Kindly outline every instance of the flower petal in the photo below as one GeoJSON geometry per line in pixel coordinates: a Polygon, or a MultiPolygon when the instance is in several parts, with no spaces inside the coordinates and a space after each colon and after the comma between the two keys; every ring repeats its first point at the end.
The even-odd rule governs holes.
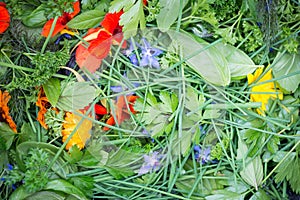
{"type": "Polygon", "coordinates": [[[122,9],[121,11],[113,13],[107,13],[104,18],[102,22],[101,21],[101,26],[106,29],[109,33],[113,34],[115,29],[119,26],[119,23],[120,17],[123,13],[122,9]]]}
{"type": "Polygon", "coordinates": [[[91,72],[92,73],[93,73],[100,67],[102,60],[102,59],[97,58],[97,57],[89,52],[87,48],[85,48],[81,43],[76,50],[75,58],[77,63],[80,68],[85,68],[91,72]]]}

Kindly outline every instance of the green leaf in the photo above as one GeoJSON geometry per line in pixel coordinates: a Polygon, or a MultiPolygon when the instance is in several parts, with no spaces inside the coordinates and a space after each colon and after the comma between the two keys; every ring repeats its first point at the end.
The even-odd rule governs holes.
{"type": "Polygon", "coordinates": [[[0,148],[0,152],[3,151],[8,150],[11,146],[13,142],[14,138],[16,135],[17,134],[13,131],[12,130],[6,123],[0,122],[0,142],[1,146],[0,148]]]}
{"type": "Polygon", "coordinates": [[[29,15],[22,17],[22,22],[25,26],[33,28],[41,27],[47,22],[47,18],[45,16],[45,11],[43,7],[43,5],[37,7],[34,11],[29,14],[29,15]]]}
{"type": "Polygon", "coordinates": [[[168,33],[173,40],[170,47],[170,51],[172,52],[181,54],[186,61],[187,64],[207,81],[213,84],[221,86],[225,86],[229,84],[231,79],[229,68],[226,60],[222,54],[218,50],[218,49],[213,46],[209,46],[205,41],[201,42],[201,43],[197,41],[187,33],[181,33],[173,31],[168,31],[168,33]]]}
{"type": "Polygon", "coordinates": [[[113,176],[117,179],[125,178],[134,174],[140,167],[139,162],[138,164],[139,159],[143,156],[141,154],[129,152],[121,149],[120,148],[117,152],[111,151],[110,154],[109,158],[105,166],[105,169],[113,176]]]}
{"type": "Polygon", "coordinates": [[[78,188],[74,186],[70,183],[64,180],[60,179],[55,179],[57,180],[53,180],[49,181],[45,187],[45,190],[49,190],[60,191],[73,196],[77,199],[80,200],[87,200],[86,196],[82,193],[82,191],[78,189],[78,188]]]}
{"type": "Polygon", "coordinates": [[[67,85],[62,92],[61,96],[59,98],[57,103],[57,107],[61,110],[68,111],[72,111],[80,109],[82,109],[86,106],[87,106],[92,102],[96,95],[96,88],[85,82],[76,82],[74,83],[68,83],[67,85]]]}
{"type": "Polygon", "coordinates": [[[231,76],[233,78],[246,76],[246,75],[254,72],[258,67],[262,67],[262,65],[255,65],[254,63],[248,55],[239,49],[229,44],[219,43],[218,42],[215,46],[223,55],[227,61],[231,76]]]}
{"type": "Polygon", "coordinates": [[[69,181],[73,183],[73,185],[82,190],[86,196],[91,196],[93,195],[94,183],[94,178],[90,176],[82,176],[78,177],[72,177],[69,181]]]}
{"type": "MultiPolygon", "coordinates": [[[[170,26],[174,23],[179,16],[180,10],[180,2],[182,1],[176,0],[159,0],[160,8],[161,8],[159,13],[156,18],[158,27],[160,30],[164,32],[169,30],[170,26]]],[[[186,0],[182,2],[184,8],[185,4],[189,1],[186,0]]]]}
{"type": "Polygon", "coordinates": [[[10,195],[9,200],[19,200],[23,199],[21,200],[25,199],[31,195],[33,193],[30,193],[26,191],[24,186],[21,186],[19,187],[10,195]]]}
{"type": "Polygon", "coordinates": [[[263,167],[261,159],[259,156],[252,158],[247,157],[248,148],[246,144],[239,138],[238,144],[237,155],[237,159],[243,159],[244,165],[243,169],[240,172],[242,179],[250,185],[254,187],[255,187],[256,190],[258,190],[258,185],[259,187],[262,182],[263,178],[263,167]]]}
{"type": "Polygon", "coordinates": [[[266,192],[260,189],[256,192],[256,193],[252,195],[252,197],[248,200],[269,200],[271,199],[267,194],[266,192]]]}
{"type": "Polygon", "coordinates": [[[295,92],[298,87],[299,87],[300,81],[300,54],[279,53],[278,53],[273,63],[273,73],[275,78],[280,78],[277,81],[281,87],[288,91],[293,92],[295,92]],[[281,76],[285,76],[287,75],[289,77],[284,78],[281,76]]]}
{"type": "Polygon", "coordinates": [[[216,194],[210,195],[205,197],[206,200],[217,200],[215,199],[222,200],[244,200],[244,196],[246,195],[242,194],[241,194],[237,192],[228,191],[224,190],[220,190],[219,189],[218,194],[216,194]]]}
{"type": "Polygon", "coordinates": [[[115,0],[111,2],[110,11],[111,13],[118,12],[122,9],[128,10],[133,4],[134,4],[135,0],[115,0]]]}
{"type": "Polygon", "coordinates": [[[144,29],[146,24],[145,17],[144,13],[143,0],[136,0],[138,1],[132,0],[114,0],[111,4],[110,11],[111,13],[121,11],[119,10],[123,9],[124,13],[121,15],[119,23],[123,28],[124,37],[127,38],[136,34],[138,27],[141,29],[144,29]]]}
{"type": "Polygon", "coordinates": [[[43,88],[45,92],[47,98],[52,106],[55,107],[58,101],[60,95],[61,89],[60,83],[59,79],[55,78],[50,78],[43,86],[43,88]]]}
{"type": "Polygon", "coordinates": [[[49,191],[39,191],[41,192],[37,192],[32,195],[28,197],[27,198],[27,199],[34,200],[39,200],[43,199],[52,200],[65,200],[65,197],[66,195],[55,193],[57,192],[49,191]]]}
{"type": "Polygon", "coordinates": [[[278,161],[282,161],[282,160],[287,154],[287,157],[285,159],[278,167],[275,172],[277,173],[275,176],[275,182],[278,183],[284,180],[285,179],[288,181],[291,187],[294,192],[300,194],[300,186],[299,188],[300,182],[300,178],[299,180],[300,172],[299,168],[300,164],[300,161],[299,156],[296,152],[292,152],[288,154],[289,153],[284,152],[280,152],[281,155],[279,155],[280,159],[278,159],[278,161]]]}
{"type": "Polygon", "coordinates": [[[100,24],[100,23],[103,19],[106,13],[100,10],[89,10],[77,16],[67,23],[67,26],[70,28],[77,29],[81,30],[94,27],[95,26],[100,24]]]}

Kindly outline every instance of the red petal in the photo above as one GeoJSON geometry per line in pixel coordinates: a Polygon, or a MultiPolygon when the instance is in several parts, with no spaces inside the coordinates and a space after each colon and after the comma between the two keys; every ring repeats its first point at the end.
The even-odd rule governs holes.
{"type": "MultiPolygon", "coordinates": [[[[57,34],[61,31],[66,27],[66,23],[65,22],[64,16],[60,16],[62,17],[59,17],[56,24],[53,32],[51,37],[55,36],[57,34]]],[[[54,20],[55,19],[52,19],[48,20],[44,26],[42,31],[42,35],[45,37],[49,37],[48,36],[50,32],[51,27],[54,20]]]]}
{"type": "Polygon", "coordinates": [[[4,7],[5,9],[6,5],[4,2],[3,2],[0,2],[0,7],[4,7]]]}
{"type": "Polygon", "coordinates": [[[95,113],[100,115],[104,115],[107,114],[107,109],[101,105],[97,104],[96,103],[94,109],[95,107],[95,113]]]}
{"type": "Polygon", "coordinates": [[[130,110],[134,115],[136,112],[134,109],[134,104],[137,98],[140,98],[138,96],[130,95],[131,96],[127,96],[127,99],[129,103],[130,101],[129,106],[130,110]]]}
{"type": "Polygon", "coordinates": [[[71,14],[70,12],[70,17],[73,18],[80,12],[80,3],[81,2],[77,1],[73,3],[73,8],[74,10],[71,14]]]}
{"type": "Polygon", "coordinates": [[[97,39],[96,39],[92,41],[91,42],[88,48],[88,51],[92,54],[99,59],[103,59],[106,58],[109,53],[112,43],[112,38],[110,34],[109,34],[105,31],[100,31],[100,33],[98,35],[97,39]]]}
{"type": "Polygon", "coordinates": [[[84,68],[88,69],[91,73],[93,73],[100,67],[102,59],[100,59],[95,56],[89,52],[87,48],[86,49],[83,45],[79,45],[76,51],[75,57],[77,63],[80,68],[84,68]]]}
{"type": "Polygon", "coordinates": [[[104,27],[109,33],[113,34],[114,31],[119,25],[120,16],[124,13],[123,12],[122,10],[116,13],[107,13],[104,18],[102,22],[101,23],[102,27],[104,27]]]}
{"type": "MultiPolygon", "coordinates": [[[[112,115],[106,122],[106,124],[111,125],[111,126],[115,125],[115,121],[112,115]]],[[[103,130],[106,131],[110,130],[110,128],[108,127],[103,127],[103,130]]]]}
{"type": "Polygon", "coordinates": [[[3,4],[0,4],[0,33],[2,33],[6,31],[9,26],[10,18],[9,12],[8,11],[5,7],[5,3],[1,3],[3,4]]]}

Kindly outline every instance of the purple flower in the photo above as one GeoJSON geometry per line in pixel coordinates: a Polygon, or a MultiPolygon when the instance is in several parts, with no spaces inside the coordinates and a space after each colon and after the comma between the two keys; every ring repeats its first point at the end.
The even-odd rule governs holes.
{"type": "Polygon", "coordinates": [[[11,164],[7,164],[7,167],[9,171],[13,170],[13,166],[11,164]]]}
{"type": "Polygon", "coordinates": [[[129,49],[124,50],[123,53],[125,55],[129,58],[132,64],[137,65],[138,65],[138,61],[135,51],[136,50],[132,42],[131,41],[129,48],[129,49]]]}
{"type": "MultiPolygon", "coordinates": [[[[114,86],[111,86],[110,88],[113,92],[118,93],[122,93],[120,92],[127,91],[129,88],[125,85],[118,85],[114,86]]],[[[141,84],[137,83],[132,83],[133,87],[135,88],[139,86],[141,84]]],[[[127,77],[126,73],[123,75],[124,79],[127,79],[129,81],[127,77]]],[[[126,95],[130,95],[134,94],[134,92],[130,92],[126,95]]]]}
{"type": "Polygon", "coordinates": [[[160,67],[160,65],[156,56],[158,56],[164,52],[161,50],[150,46],[149,42],[144,38],[142,40],[144,44],[143,46],[140,46],[142,52],[141,53],[141,59],[140,66],[145,67],[143,66],[148,66],[153,67],[159,69],[160,67]]]}
{"type": "Polygon", "coordinates": [[[201,160],[202,164],[205,164],[211,161],[210,158],[210,151],[211,151],[210,147],[204,148],[206,149],[200,149],[202,148],[198,145],[195,145],[194,148],[194,152],[195,158],[199,163],[201,160]]]}
{"type": "Polygon", "coordinates": [[[142,175],[147,173],[150,172],[154,172],[160,169],[161,165],[161,162],[160,162],[163,157],[163,155],[162,155],[157,152],[154,152],[150,155],[144,155],[144,162],[142,166],[139,170],[138,175],[142,175]]]}

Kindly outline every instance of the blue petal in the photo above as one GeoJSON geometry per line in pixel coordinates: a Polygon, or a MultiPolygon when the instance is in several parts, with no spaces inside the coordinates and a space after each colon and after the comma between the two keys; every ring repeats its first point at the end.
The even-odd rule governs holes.
{"type": "Polygon", "coordinates": [[[124,91],[122,86],[111,86],[110,88],[113,92],[118,93],[119,93],[124,91]]]}

